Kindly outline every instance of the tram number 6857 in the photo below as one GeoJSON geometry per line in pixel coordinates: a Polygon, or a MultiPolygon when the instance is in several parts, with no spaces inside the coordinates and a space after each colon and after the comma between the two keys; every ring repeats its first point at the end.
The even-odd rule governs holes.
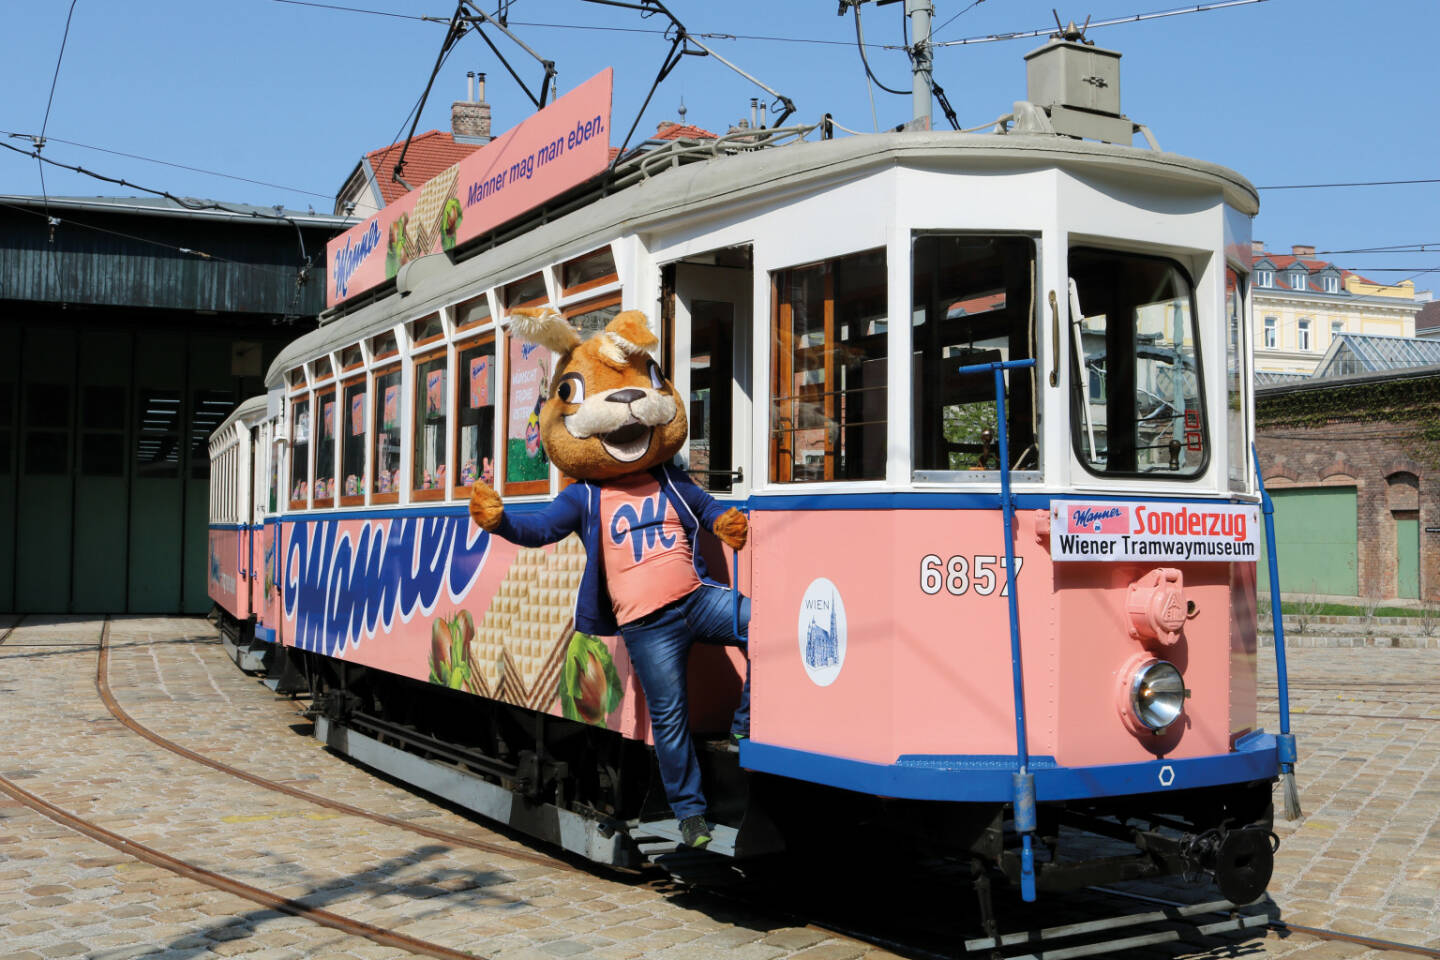
{"type": "MultiPolygon", "coordinates": [[[[995,593],[998,585],[1001,598],[1009,595],[1009,576],[1001,583],[996,571],[1005,569],[1007,562],[1004,556],[978,555],[971,557],[957,554],[944,561],[939,555],[929,554],[922,558],[920,566],[920,588],[926,595],[936,595],[943,589],[952,595],[960,596],[972,590],[982,596],[989,596],[995,593]]],[[[1016,556],[1015,576],[1017,580],[1023,566],[1023,558],[1016,556]]]]}

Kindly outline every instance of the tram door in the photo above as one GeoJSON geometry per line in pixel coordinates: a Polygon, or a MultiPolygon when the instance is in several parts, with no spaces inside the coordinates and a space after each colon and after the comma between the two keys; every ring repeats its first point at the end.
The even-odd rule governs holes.
{"type": "MultiPolygon", "coordinates": [[[[689,426],[688,461],[693,480],[719,500],[743,499],[749,475],[751,387],[750,348],[752,277],[748,248],[734,248],[680,263],[674,266],[673,379],[678,390],[686,397],[689,426]]],[[[748,583],[748,566],[742,551],[741,589],[748,583]]],[[[727,559],[723,564],[728,581],[730,565],[727,559]]]]}

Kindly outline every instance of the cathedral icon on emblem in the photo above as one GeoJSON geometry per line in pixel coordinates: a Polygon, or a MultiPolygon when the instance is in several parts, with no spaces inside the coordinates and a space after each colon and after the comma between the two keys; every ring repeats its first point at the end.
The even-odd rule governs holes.
{"type": "Polygon", "coordinates": [[[812,617],[807,633],[805,653],[806,665],[812,669],[839,665],[840,659],[838,632],[835,612],[837,604],[833,594],[829,607],[829,623],[827,629],[818,622],[819,617],[812,617]]]}

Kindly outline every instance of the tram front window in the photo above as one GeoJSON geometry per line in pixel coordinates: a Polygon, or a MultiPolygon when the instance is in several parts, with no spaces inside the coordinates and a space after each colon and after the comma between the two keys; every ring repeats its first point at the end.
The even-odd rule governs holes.
{"type": "MultiPolygon", "coordinates": [[[[916,235],[913,244],[912,328],[913,466],[918,478],[937,472],[999,469],[996,405],[993,374],[958,374],[958,367],[1033,357],[1033,289],[1034,241],[1024,236],[916,235]]],[[[1005,373],[1010,469],[1039,469],[1033,368],[1005,373]]]]}
{"type": "Polygon", "coordinates": [[[1201,380],[1192,288],[1181,266],[1169,259],[1078,247],[1070,251],[1071,399],[1073,445],[1080,462],[1091,472],[1103,475],[1144,474],[1199,475],[1208,460],[1208,434],[1200,388],[1201,380]]]}

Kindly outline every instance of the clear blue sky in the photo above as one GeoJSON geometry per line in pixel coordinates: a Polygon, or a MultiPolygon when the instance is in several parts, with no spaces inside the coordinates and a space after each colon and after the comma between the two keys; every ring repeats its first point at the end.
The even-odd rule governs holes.
{"type": "MultiPolygon", "coordinates": [[[[70,6],[68,0],[29,0],[7,4],[0,42],[0,142],[30,149],[10,133],[47,134],[46,157],[177,194],[329,212],[339,185],[365,151],[402,138],[445,34],[442,24],[266,0],[77,0],[46,123],[47,102],[70,6]],[[118,154],[130,154],[255,181],[216,176],[118,154]]],[[[1267,0],[1255,4],[1092,29],[1090,39],[1122,53],[1123,111],[1152,128],[1163,148],[1232,166],[1258,186],[1440,178],[1440,124],[1433,48],[1440,33],[1440,0],[1267,0]]],[[[669,6],[692,32],[734,35],[704,42],[797,103],[796,119],[812,123],[827,111],[848,128],[872,130],[871,100],[856,47],[853,14],[838,18],[836,0],[670,0],[669,6]]],[[[556,61],[562,93],[607,66],[616,67],[613,143],[619,144],[670,45],[659,33],[661,18],[574,0],[509,0],[511,27],[540,56],[556,61]]],[[[1308,242],[1323,251],[1440,242],[1440,183],[1338,189],[1264,190],[1254,235],[1277,251],[1308,242]]],[[[935,74],[964,126],[976,126],[1007,112],[1025,90],[1023,55],[1044,40],[1027,38],[937,48],[935,74]]],[[[659,88],[636,133],[642,137],[685,102],[688,122],[719,132],[746,115],[757,89],[710,58],[687,57],[659,88]]],[[[532,107],[480,36],[462,38],[441,70],[418,129],[448,128],[450,101],[464,97],[466,71],[486,71],[497,133],[526,117],[532,107]]],[[[937,43],[1046,27],[1056,0],[934,0],[937,43]]],[[[865,4],[862,15],[871,66],[881,83],[909,90],[909,62],[899,49],[903,4],[865,4]]],[[[1337,263],[1392,282],[1440,263],[1439,247],[1429,252],[1336,254],[1337,263]]],[[[1196,6],[1195,0],[1089,0],[1059,5],[1062,18],[1102,20],[1196,6]]],[[[38,195],[43,191],[36,161],[0,149],[0,193],[38,195]]],[[[51,195],[130,196],[138,192],[48,167],[44,187],[51,195]]],[[[326,0],[339,5],[448,19],[454,0],[326,0]]],[[[882,128],[909,118],[910,99],[874,89],[875,113],[882,128]]],[[[538,89],[541,67],[502,34],[490,34],[532,89],[538,89]]],[[[1440,287],[1440,271],[1414,277],[1419,289],[1440,287]]]]}

